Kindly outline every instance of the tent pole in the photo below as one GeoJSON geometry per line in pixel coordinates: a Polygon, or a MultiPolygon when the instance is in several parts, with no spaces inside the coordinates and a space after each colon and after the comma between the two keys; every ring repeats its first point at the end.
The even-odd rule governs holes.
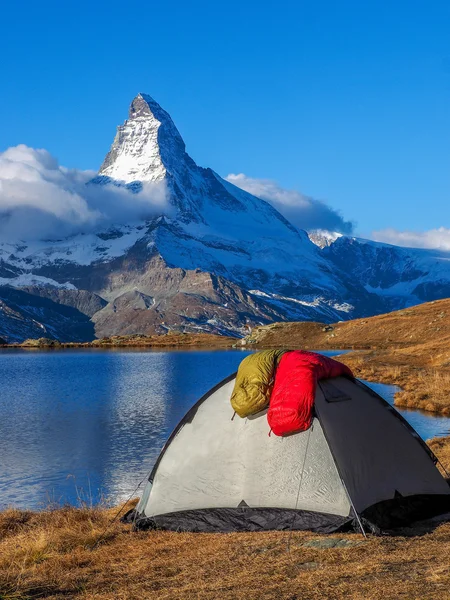
{"type": "Polygon", "coordinates": [[[355,508],[354,504],[343,479],[341,479],[341,481],[343,485],[349,501],[353,510],[360,528],[364,538],[367,538],[367,536],[363,526],[359,515],[355,508]]]}

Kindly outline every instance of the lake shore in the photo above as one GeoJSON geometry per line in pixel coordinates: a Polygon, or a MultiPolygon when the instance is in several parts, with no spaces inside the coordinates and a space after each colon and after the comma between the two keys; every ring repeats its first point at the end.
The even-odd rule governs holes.
{"type": "MultiPolygon", "coordinates": [[[[450,550],[450,524],[443,524],[431,531],[419,525],[397,537],[364,537],[360,534],[319,535],[307,532],[279,532],[220,534],[202,534],[163,532],[132,532],[130,526],[113,520],[118,508],[64,508],[38,512],[10,509],[0,513],[0,597],[4,600],[61,599],[138,600],[145,598],[204,600],[245,598],[249,600],[289,598],[382,600],[404,598],[445,598],[450,588],[448,557],[450,550]]],[[[446,468],[450,471],[450,438],[440,438],[429,443],[446,468]]]]}
{"type": "Polygon", "coordinates": [[[396,406],[421,410],[450,416],[450,303],[450,299],[444,299],[373,317],[329,324],[313,322],[280,322],[254,328],[246,338],[242,339],[205,333],[172,333],[151,336],[137,335],[113,336],[84,343],[61,343],[45,338],[2,346],[6,348],[41,349],[88,348],[203,348],[211,349],[238,348],[244,349],[289,348],[317,350],[331,350],[340,349],[348,351],[338,358],[350,367],[356,376],[369,381],[397,385],[402,389],[395,396],[396,406]]]}
{"type": "Polygon", "coordinates": [[[171,332],[163,335],[133,335],[113,336],[94,340],[91,342],[60,342],[48,338],[28,339],[21,343],[6,344],[0,345],[0,347],[6,348],[43,349],[86,348],[135,348],[143,347],[168,348],[201,347],[211,349],[215,349],[232,348],[239,340],[233,337],[202,333],[195,334],[171,332]]]}

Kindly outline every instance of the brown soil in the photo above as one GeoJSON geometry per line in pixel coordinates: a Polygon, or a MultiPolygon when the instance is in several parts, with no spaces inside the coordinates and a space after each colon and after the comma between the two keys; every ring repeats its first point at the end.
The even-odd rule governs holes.
{"type": "Polygon", "coordinates": [[[395,397],[395,404],[450,415],[450,299],[445,299],[378,316],[328,325],[320,323],[306,322],[277,323],[263,327],[255,328],[245,340],[245,346],[258,348],[279,347],[307,349],[352,349],[350,353],[343,355],[338,359],[352,368],[356,376],[367,380],[396,384],[403,389],[395,397]]]}
{"type": "MultiPolygon", "coordinates": [[[[163,532],[132,532],[129,526],[116,521],[108,527],[117,510],[64,508],[36,513],[9,509],[0,514],[0,599],[5,600],[57,599],[122,600],[163,599],[206,600],[247,600],[380,599],[444,599],[450,597],[450,524],[444,524],[431,531],[419,526],[402,537],[368,537],[366,541],[361,534],[338,534],[323,536],[306,532],[281,532],[226,534],[198,534],[163,532]],[[95,546],[102,533],[103,539],[95,546]]],[[[446,468],[450,471],[450,438],[429,442],[446,468]]]]}

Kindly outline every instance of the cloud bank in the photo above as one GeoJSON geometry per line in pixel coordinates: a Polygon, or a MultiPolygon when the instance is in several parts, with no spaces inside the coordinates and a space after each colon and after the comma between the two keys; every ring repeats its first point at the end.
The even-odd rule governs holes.
{"type": "Polygon", "coordinates": [[[353,232],[353,223],[347,221],[336,211],[323,202],[319,200],[306,196],[295,190],[282,189],[274,180],[251,178],[240,172],[240,174],[229,174],[225,179],[240,188],[267,201],[295,226],[301,229],[310,230],[322,229],[349,235],[353,232]]]}
{"type": "Polygon", "coordinates": [[[144,183],[143,190],[138,194],[134,194],[128,189],[111,185],[86,185],[96,174],[95,172],[67,169],[59,165],[57,160],[45,149],[34,149],[22,144],[0,153],[0,234],[3,240],[38,239],[55,239],[109,225],[115,223],[126,223],[138,219],[168,212],[168,204],[165,184],[144,183]]]}
{"type": "Polygon", "coordinates": [[[443,227],[438,228],[422,232],[400,231],[393,229],[387,229],[373,232],[372,236],[374,240],[395,245],[414,248],[437,249],[445,251],[450,251],[450,229],[443,227]]]}
{"type": "MultiPolygon", "coordinates": [[[[2,241],[8,240],[57,239],[82,232],[86,233],[115,224],[122,224],[171,212],[167,191],[164,183],[145,183],[141,192],[137,195],[125,188],[112,185],[85,185],[96,176],[95,172],[64,168],[47,150],[31,148],[25,145],[18,145],[0,153],[0,235],[2,241]]],[[[238,187],[269,202],[294,225],[305,230],[325,230],[351,235],[353,231],[353,224],[323,202],[303,195],[299,191],[283,189],[273,180],[251,178],[242,173],[228,175],[225,179],[238,187]]],[[[442,227],[423,232],[400,231],[390,228],[373,232],[371,239],[399,246],[450,251],[450,228],[442,227]]]]}

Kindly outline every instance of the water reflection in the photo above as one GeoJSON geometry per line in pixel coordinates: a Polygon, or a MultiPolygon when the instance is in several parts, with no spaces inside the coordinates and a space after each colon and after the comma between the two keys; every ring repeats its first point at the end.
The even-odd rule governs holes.
{"type": "MultiPolygon", "coordinates": [[[[0,507],[12,504],[21,507],[39,507],[51,501],[61,503],[77,503],[79,497],[96,503],[102,496],[116,502],[124,500],[151,468],[170,432],[187,410],[204,392],[235,370],[248,351],[187,351],[113,350],[84,349],[46,352],[10,350],[0,352],[0,507]]],[[[403,411],[424,438],[446,434],[450,428],[450,419],[430,416],[411,411],[403,411]]],[[[370,384],[391,402],[395,387],[370,384]]]]}
{"type": "Polygon", "coordinates": [[[0,451],[2,458],[0,469],[0,507],[10,504],[34,507],[47,504],[49,500],[60,503],[75,503],[81,498],[96,503],[102,496],[117,502],[126,497],[151,468],[171,430],[194,402],[213,385],[236,369],[240,361],[249,352],[233,351],[178,352],[138,351],[125,350],[109,352],[88,349],[56,352],[5,351],[0,354],[0,408],[1,422],[0,451]]]}

